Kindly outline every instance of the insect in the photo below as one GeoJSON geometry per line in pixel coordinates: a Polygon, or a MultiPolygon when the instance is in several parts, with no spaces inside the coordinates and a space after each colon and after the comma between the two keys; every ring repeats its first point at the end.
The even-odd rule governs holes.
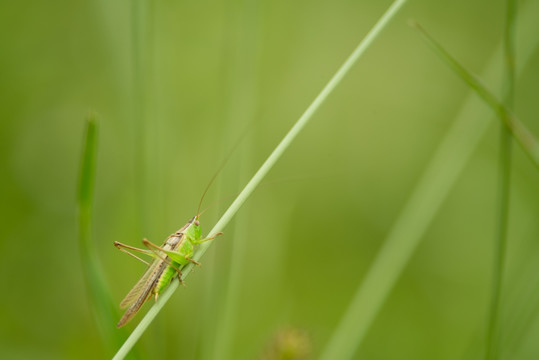
{"type": "Polygon", "coordinates": [[[206,238],[201,238],[201,230],[199,218],[202,202],[211,185],[243,138],[247,134],[248,128],[246,128],[238,140],[212,177],[206,187],[200,199],[196,215],[181,228],[166,239],[162,246],[158,246],[143,238],[143,243],[147,249],[142,249],[134,247],[115,241],[114,244],[117,248],[140,261],[144,262],[148,267],[140,279],[120,303],[120,308],[127,309],[117,325],[119,329],[132,319],[146,301],[152,297],[157,301],[158,297],[177,275],[179,282],[183,284],[181,268],[190,262],[199,265],[193,258],[194,250],[197,245],[212,240],[223,233],[219,232],[206,238]],[[128,250],[137,251],[155,258],[150,264],[128,250]]]}
{"type": "Polygon", "coordinates": [[[152,297],[154,297],[156,301],[164,289],[169,285],[176,275],[182,285],[183,283],[182,276],[180,268],[190,262],[200,266],[200,264],[192,258],[195,246],[207,241],[212,240],[223,233],[217,233],[209,237],[201,239],[201,231],[199,219],[199,215],[196,215],[181,228],[166,239],[162,246],[158,246],[143,238],[143,243],[148,249],[141,249],[134,247],[115,241],[114,244],[118,249],[128,254],[145,263],[148,267],[144,274],[131,290],[125,297],[120,304],[120,308],[127,309],[117,325],[118,329],[123,326],[132,319],[146,301],[152,297]],[[154,258],[151,264],[132,253],[129,250],[141,252],[154,258]]]}
{"type": "Polygon", "coordinates": [[[207,185],[201,197],[197,211],[197,215],[192,218],[181,228],[166,239],[162,246],[158,246],[143,238],[143,243],[147,249],[142,249],[134,247],[115,241],[114,244],[117,248],[147,265],[147,269],[140,279],[120,303],[120,308],[127,309],[117,325],[117,329],[122,327],[132,319],[144,303],[153,296],[156,301],[164,289],[169,285],[176,275],[180,283],[183,284],[182,275],[180,268],[186,265],[190,262],[196,265],[201,265],[191,257],[193,257],[195,247],[204,242],[212,240],[223,233],[219,232],[206,238],[201,238],[201,230],[199,218],[201,205],[206,194],[214,180],[225,164],[231,154],[229,154],[207,185]],[[152,263],[147,262],[128,250],[136,251],[154,257],[152,263]]]}

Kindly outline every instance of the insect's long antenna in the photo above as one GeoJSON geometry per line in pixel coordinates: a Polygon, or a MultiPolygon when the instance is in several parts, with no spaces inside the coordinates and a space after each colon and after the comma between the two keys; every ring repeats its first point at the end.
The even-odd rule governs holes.
{"type": "Polygon", "coordinates": [[[241,192],[237,192],[235,193],[230,195],[219,199],[213,202],[209,205],[203,210],[198,213],[198,216],[200,216],[203,214],[212,207],[221,202],[228,199],[238,195],[241,192]]]}
{"type": "Polygon", "coordinates": [[[201,197],[197,210],[196,215],[197,213],[197,218],[200,214],[200,209],[205,196],[209,189],[212,184],[217,176],[226,164],[230,158],[233,153],[239,145],[247,133],[250,129],[250,128],[252,124],[251,122],[245,129],[228,154],[220,165],[216,172],[213,175],[206,187],[201,197]]]}
{"type": "MultiPolygon", "coordinates": [[[[265,186],[273,185],[285,182],[298,181],[307,180],[315,178],[320,179],[329,178],[329,175],[321,176],[317,174],[316,176],[293,176],[285,178],[282,178],[270,181],[266,181],[258,185],[257,189],[254,190],[257,192],[261,189],[267,187],[265,186]]],[[[215,205],[238,195],[242,192],[240,191],[235,193],[222,197],[214,201],[204,209],[201,212],[199,208],[198,216],[200,216],[215,205]]]]}

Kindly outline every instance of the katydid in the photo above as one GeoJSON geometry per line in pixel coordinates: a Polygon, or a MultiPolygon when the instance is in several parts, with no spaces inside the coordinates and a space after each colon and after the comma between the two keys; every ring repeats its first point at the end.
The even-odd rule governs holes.
{"type": "Polygon", "coordinates": [[[118,329],[123,326],[137,313],[144,302],[153,296],[156,302],[161,293],[171,282],[177,273],[178,281],[183,284],[182,275],[180,268],[191,262],[197,265],[201,265],[191,257],[193,257],[195,247],[204,242],[212,240],[223,233],[220,232],[206,238],[201,238],[201,230],[199,218],[201,214],[200,209],[204,198],[213,181],[228,159],[228,156],[213,176],[205,189],[198,205],[197,214],[181,228],[167,238],[161,247],[157,246],[146,239],[142,240],[147,249],[142,249],[134,247],[115,241],[114,244],[117,248],[147,265],[147,269],[140,279],[120,303],[120,308],[127,309],[117,325],[118,329]],[[145,261],[128,250],[134,250],[155,258],[151,264],[145,261]]]}
{"type": "Polygon", "coordinates": [[[166,239],[162,246],[158,246],[143,238],[143,243],[147,249],[142,249],[134,247],[115,241],[114,245],[119,249],[147,265],[147,269],[140,279],[120,303],[120,308],[127,309],[117,325],[118,328],[123,326],[132,319],[146,301],[153,296],[156,302],[159,296],[177,275],[179,282],[183,284],[181,268],[190,262],[196,265],[201,265],[191,257],[193,257],[195,247],[203,242],[210,241],[223,233],[219,232],[206,238],[201,238],[201,232],[199,216],[207,210],[200,211],[203,200],[211,185],[243,138],[247,133],[247,127],[212,177],[206,187],[200,199],[196,215],[181,228],[166,239]],[[128,250],[136,251],[150,256],[155,259],[149,264],[128,250]]]}
{"type": "Polygon", "coordinates": [[[176,274],[181,284],[183,283],[180,268],[191,262],[197,265],[201,265],[192,258],[195,246],[207,241],[213,240],[217,236],[223,233],[217,233],[209,237],[201,239],[201,231],[199,219],[198,214],[180,229],[168,237],[161,247],[158,246],[143,238],[143,244],[149,249],[141,249],[126,245],[116,241],[114,245],[119,249],[147,264],[148,268],[141,278],[125,297],[120,304],[120,308],[128,308],[117,325],[118,328],[123,326],[132,319],[146,300],[153,296],[156,301],[161,293],[170,283],[174,278],[176,274]],[[154,261],[150,264],[127,250],[126,249],[137,251],[154,257],[154,261]]]}

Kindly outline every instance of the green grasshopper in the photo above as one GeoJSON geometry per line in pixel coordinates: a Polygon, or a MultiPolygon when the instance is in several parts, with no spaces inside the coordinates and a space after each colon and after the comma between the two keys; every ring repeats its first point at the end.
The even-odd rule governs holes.
{"type": "Polygon", "coordinates": [[[120,304],[120,308],[127,309],[117,325],[118,328],[125,326],[139,310],[145,301],[153,296],[156,302],[161,293],[171,282],[176,274],[181,284],[183,284],[182,276],[180,268],[191,262],[197,265],[201,265],[192,258],[196,246],[204,242],[212,240],[223,233],[217,233],[209,237],[201,239],[201,230],[198,214],[190,220],[180,229],[168,237],[161,247],[154,244],[146,239],[143,239],[143,244],[149,249],[141,249],[120,243],[115,240],[114,244],[118,249],[132,256],[149,266],[141,278],[124,298],[120,304]],[[154,258],[153,262],[150,264],[126,249],[137,251],[148,255],[154,258]]]}
{"type": "Polygon", "coordinates": [[[208,183],[202,195],[198,205],[197,214],[181,228],[167,238],[161,247],[154,244],[146,239],[142,240],[147,249],[142,249],[134,247],[115,241],[114,244],[117,248],[147,265],[147,269],[140,279],[120,303],[120,308],[127,309],[117,325],[119,329],[132,319],[146,301],[153,296],[156,302],[159,296],[174,278],[176,274],[180,283],[183,284],[182,275],[180,268],[186,265],[190,262],[196,265],[201,265],[191,257],[193,257],[195,247],[204,242],[212,240],[223,233],[219,232],[206,238],[201,239],[201,231],[199,219],[202,202],[211,185],[247,132],[247,128],[232,149],[208,183]],[[129,250],[137,251],[155,258],[151,264],[133,254],[129,250]]]}

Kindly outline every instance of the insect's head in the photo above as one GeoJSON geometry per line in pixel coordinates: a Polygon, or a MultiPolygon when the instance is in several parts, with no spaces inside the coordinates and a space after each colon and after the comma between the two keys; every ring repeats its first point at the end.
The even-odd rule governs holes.
{"type": "Polygon", "coordinates": [[[201,230],[199,218],[199,215],[198,215],[194,217],[189,221],[190,224],[186,230],[192,238],[198,239],[201,235],[201,230]]]}

